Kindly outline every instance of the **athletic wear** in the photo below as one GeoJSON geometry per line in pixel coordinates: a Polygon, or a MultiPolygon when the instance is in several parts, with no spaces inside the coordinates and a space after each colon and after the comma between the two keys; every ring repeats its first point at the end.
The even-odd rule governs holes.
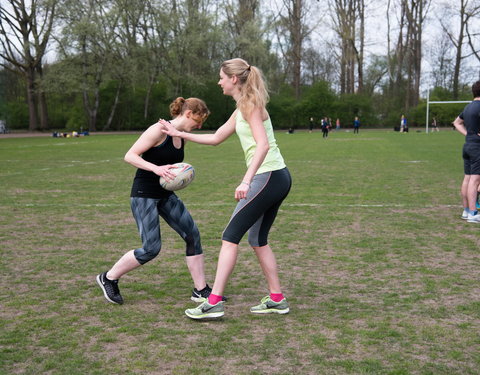
{"type": "MultiPolygon", "coordinates": [[[[246,198],[239,201],[222,236],[222,240],[238,244],[245,233],[249,230],[249,245],[256,247],[268,245],[268,234],[281,204],[290,191],[291,185],[291,177],[276,142],[270,117],[263,123],[268,138],[269,146],[269,151],[250,184],[246,198]]],[[[236,129],[245,157],[247,168],[251,163],[257,146],[249,124],[243,117],[240,111],[237,111],[236,120],[236,129]]]]}
{"type": "Polygon", "coordinates": [[[208,298],[211,293],[211,288],[210,288],[207,283],[206,287],[201,290],[194,288],[192,292],[191,300],[195,302],[199,303],[203,302],[208,299],[208,298]]]}
{"type": "Polygon", "coordinates": [[[463,147],[462,154],[464,162],[464,175],[480,175],[480,143],[474,142],[466,142],[463,147]]]}
{"type": "MultiPolygon", "coordinates": [[[[279,208],[282,202],[288,194],[291,187],[291,177],[276,142],[270,118],[263,122],[269,143],[269,150],[262,164],[257,171],[250,184],[246,198],[239,201],[222,236],[223,240],[238,244],[245,233],[249,230],[249,242],[252,247],[260,247],[268,244],[268,233],[274,221],[279,208]]],[[[245,157],[247,169],[251,164],[257,145],[248,122],[244,119],[240,111],[237,111],[236,120],[236,129],[245,157]]],[[[224,315],[223,300],[215,304],[209,304],[211,298],[212,303],[221,297],[210,294],[208,299],[196,308],[186,310],[184,314],[193,319],[217,318],[224,315]]],[[[268,296],[268,307],[263,299],[262,305],[254,307],[250,311],[257,313],[273,312],[284,314],[288,312],[288,305],[285,299],[278,303],[272,302],[268,296]]]]}
{"type": "Polygon", "coordinates": [[[281,293],[270,293],[270,299],[275,302],[279,302],[283,300],[284,298],[283,294],[281,293]]]}
{"type": "Polygon", "coordinates": [[[480,175],[480,136],[478,135],[480,132],[480,100],[474,100],[467,105],[458,117],[463,120],[467,133],[462,154],[464,161],[464,173],[467,175],[480,175]]]}
{"type": "MultiPolygon", "coordinates": [[[[199,303],[203,302],[207,300],[211,294],[212,289],[210,288],[208,284],[207,284],[205,288],[201,290],[200,291],[195,288],[193,289],[191,299],[193,301],[199,303]]],[[[221,296],[220,299],[222,301],[227,301],[227,297],[226,297],[221,296]]]]}
{"type": "Polygon", "coordinates": [[[467,222],[472,223],[480,223],[480,214],[476,213],[478,214],[473,215],[469,213],[468,215],[467,222]]]}
{"type": "Polygon", "coordinates": [[[214,305],[209,304],[208,301],[202,302],[202,304],[195,308],[185,310],[185,314],[190,318],[195,319],[206,319],[219,318],[224,315],[224,302],[219,302],[214,305]]]}
{"type": "Polygon", "coordinates": [[[287,168],[255,175],[251,183],[246,198],[239,201],[226,228],[223,233],[222,240],[238,244],[246,232],[249,231],[248,241],[251,246],[256,247],[264,246],[268,244],[268,234],[282,202],[289,193],[291,186],[291,177],[287,168]]]}
{"type": "MultiPolygon", "coordinates": [[[[160,198],[164,198],[169,196],[173,193],[164,189],[159,185],[159,176],[150,171],[144,170],[139,168],[136,172],[131,191],[131,197],[160,198]]],[[[178,163],[184,161],[184,140],[182,139],[180,148],[176,148],[173,143],[173,138],[168,135],[163,143],[157,146],[151,148],[142,154],[143,159],[156,165],[164,165],[178,163]]]]}
{"type": "Polygon", "coordinates": [[[103,291],[105,297],[109,302],[119,304],[123,304],[123,299],[120,293],[118,286],[118,280],[109,280],[106,276],[106,272],[100,274],[96,276],[96,281],[103,291]]]}
{"type": "MultiPolygon", "coordinates": [[[[156,257],[162,248],[159,215],[182,237],[186,244],[186,255],[191,256],[202,254],[202,249],[199,231],[193,219],[181,200],[172,192],[161,188],[159,181],[159,176],[152,172],[138,168],[131,189],[131,210],[137,224],[143,247],[135,249],[133,253],[137,261],[142,265],[156,257]]],[[[160,145],[152,147],[144,152],[141,157],[145,160],[156,165],[164,165],[182,162],[184,158],[184,141],[178,138],[178,148],[174,145],[174,140],[171,136],[167,136],[160,145]]],[[[102,289],[107,300],[114,303],[124,303],[118,288],[118,281],[109,281],[104,274],[97,275],[97,282],[102,289]]]]}
{"type": "Polygon", "coordinates": [[[480,100],[474,100],[467,105],[459,116],[464,122],[465,126],[467,130],[466,141],[468,143],[480,143],[480,136],[478,135],[480,132],[480,100]]]}
{"type": "Polygon", "coordinates": [[[467,220],[468,218],[468,213],[469,213],[468,209],[464,209],[462,213],[461,217],[463,220],[467,220]]]}
{"type": "MultiPolygon", "coordinates": [[[[274,135],[272,124],[270,118],[269,118],[263,122],[263,123],[267,136],[269,144],[269,149],[262,164],[258,169],[257,174],[281,169],[286,167],[284,160],[277,145],[274,135]]],[[[251,131],[250,125],[243,117],[240,111],[238,109],[236,117],[236,132],[239,138],[245,157],[247,168],[250,167],[256,147],[256,142],[251,131]]]]}
{"type": "Polygon", "coordinates": [[[249,310],[253,313],[258,314],[267,314],[272,313],[283,314],[287,314],[289,311],[289,306],[287,300],[283,299],[279,302],[275,302],[269,297],[271,296],[267,296],[262,298],[261,302],[258,306],[254,306],[249,310]]]}
{"type": "Polygon", "coordinates": [[[183,238],[186,244],[186,256],[190,256],[202,254],[202,248],[200,240],[200,233],[193,219],[181,200],[174,193],[164,199],[158,199],[134,197],[131,198],[131,207],[142,241],[142,248],[134,249],[134,255],[139,263],[143,264],[151,260],[157,256],[161,248],[161,237],[159,215],[183,238]]]}
{"type": "MultiPolygon", "coordinates": [[[[199,231],[193,219],[181,200],[172,192],[162,188],[159,183],[159,176],[152,172],[138,168],[134,180],[131,191],[131,207],[142,241],[142,248],[134,249],[134,254],[139,264],[144,264],[157,256],[161,248],[161,239],[159,215],[186,241],[186,255],[191,256],[201,254],[202,250],[199,231]]],[[[184,140],[181,139],[180,148],[175,147],[172,136],[167,136],[163,143],[144,152],[141,158],[156,165],[164,165],[178,163],[184,161],[184,140]]]]}

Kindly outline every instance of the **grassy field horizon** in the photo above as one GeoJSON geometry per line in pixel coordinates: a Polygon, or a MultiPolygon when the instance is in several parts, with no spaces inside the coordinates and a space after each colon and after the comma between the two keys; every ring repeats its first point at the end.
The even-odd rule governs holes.
{"type": "MultiPolygon", "coordinates": [[[[256,259],[245,239],[241,242],[238,262],[225,293],[230,298],[222,321],[196,322],[186,318],[183,311],[196,305],[189,300],[192,282],[185,263],[183,240],[162,221],[163,248],[158,258],[121,278],[120,287],[126,304],[120,306],[107,303],[95,282],[95,275],[108,269],[125,252],[141,245],[129,205],[129,193],[135,169],[122,159],[138,134],[98,134],[77,138],[28,137],[0,138],[1,217],[0,374],[255,374],[436,374],[478,374],[480,366],[479,227],[461,220],[460,184],[463,178],[462,135],[447,129],[428,134],[416,127],[406,134],[383,130],[333,132],[324,140],[320,131],[276,132],[277,141],[293,177],[292,191],[282,206],[269,238],[276,255],[283,287],[292,309],[286,316],[253,316],[248,309],[269,292],[256,259]]],[[[213,282],[221,234],[235,205],[233,193],[245,170],[243,154],[235,135],[219,146],[211,147],[187,143],[185,160],[196,168],[196,180],[179,194],[199,226],[206,259],[207,282],[213,282]]]]}

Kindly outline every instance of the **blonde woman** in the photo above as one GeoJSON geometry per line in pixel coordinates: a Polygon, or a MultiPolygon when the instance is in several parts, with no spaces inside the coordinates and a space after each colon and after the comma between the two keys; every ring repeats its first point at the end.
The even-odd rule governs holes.
{"type": "MultiPolygon", "coordinates": [[[[173,164],[184,161],[184,139],[168,136],[161,131],[161,125],[157,123],[148,128],[139,138],[128,151],[125,156],[125,161],[137,168],[131,191],[131,207],[142,241],[142,247],[128,252],[117,261],[110,270],[97,275],[96,279],[106,298],[110,303],[123,304],[123,298],[120,293],[117,281],[126,273],[150,261],[159,254],[161,247],[160,216],[182,237],[186,245],[186,262],[194,283],[194,288],[191,299],[197,302],[202,302],[208,297],[211,291],[210,287],[206,284],[204,272],[204,257],[201,244],[199,231],[193,219],[181,200],[173,192],[163,189],[159,183],[159,176],[169,179],[175,177],[170,170],[173,164]]],[[[199,129],[210,113],[205,103],[201,99],[177,97],[170,105],[170,111],[172,118],[170,126],[180,132],[190,132],[195,129],[199,129]]]]}
{"type": "Polygon", "coordinates": [[[257,314],[275,313],[284,314],[289,313],[289,305],[282,293],[275,256],[268,243],[268,234],[282,202],[288,194],[291,186],[291,177],[276,142],[270,118],[266,108],[269,97],[262,73],[257,67],[252,66],[242,59],[237,58],[221,63],[219,84],[225,95],[232,96],[236,103],[236,109],[227,122],[220,127],[214,134],[192,134],[180,131],[165,121],[160,121],[166,134],[206,145],[218,145],[236,132],[240,140],[244,153],[247,169],[235,190],[234,197],[238,202],[222,236],[222,245],[219,256],[215,281],[210,295],[207,300],[196,308],[185,310],[186,315],[193,319],[218,318],[224,316],[224,305],[222,299],[227,282],[236,264],[239,242],[248,230],[248,240],[255,252],[267,281],[270,294],[262,299],[260,304],[251,308],[251,312],[257,314]]]}

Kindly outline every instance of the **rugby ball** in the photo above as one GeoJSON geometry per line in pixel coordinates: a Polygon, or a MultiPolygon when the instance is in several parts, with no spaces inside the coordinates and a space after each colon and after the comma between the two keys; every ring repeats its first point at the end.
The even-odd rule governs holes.
{"type": "Polygon", "coordinates": [[[195,176],[195,171],[192,165],[183,162],[181,163],[176,163],[172,165],[175,167],[170,169],[171,172],[177,176],[172,180],[168,181],[162,177],[160,177],[159,181],[162,188],[166,190],[173,191],[180,190],[188,186],[193,180],[195,176]]]}

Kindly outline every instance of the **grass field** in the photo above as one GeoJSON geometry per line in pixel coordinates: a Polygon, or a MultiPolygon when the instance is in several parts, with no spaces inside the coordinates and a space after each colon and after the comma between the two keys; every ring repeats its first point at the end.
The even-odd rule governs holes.
{"type": "MultiPolygon", "coordinates": [[[[122,278],[120,285],[125,302],[122,306],[107,303],[95,282],[96,274],[109,268],[123,253],[140,245],[137,230],[130,212],[129,194],[134,168],[123,162],[123,156],[137,135],[96,135],[70,139],[42,138],[0,139],[1,220],[0,301],[0,374],[8,374],[328,374],[480,374],[480,227],[462,221],[459,188],[463,175],[461,152],[463,137],[450,129],[432,134],[412,131],[407,134],[362,129],[358,136],[350,132],[332,133],[326,141],[318,133],[277,134],[277,139],[295,182],[292,191],[282,207],[269,239],[277,255],[284,291],[291,305],[291,313],[284,316],[252,316],[248,309],[268,293],[254,254],[243,239],[237,266],[225,292],[230,298],[223,321],[197,322],[184,317],[184,310],[196,305],[189,300],[192,283],[184,261],[183,241],[169,228],[163,225],[163,250],[158,258],[122,278]]],[[[233,192],[245,169],[242,152],[235,136],[216,148],[188,143],[186,160],[196,166],[196,181],[179,194],[196,220],[202,234],[208,281],[213,281],[221,234],[234,206],[233,192]]]]}

